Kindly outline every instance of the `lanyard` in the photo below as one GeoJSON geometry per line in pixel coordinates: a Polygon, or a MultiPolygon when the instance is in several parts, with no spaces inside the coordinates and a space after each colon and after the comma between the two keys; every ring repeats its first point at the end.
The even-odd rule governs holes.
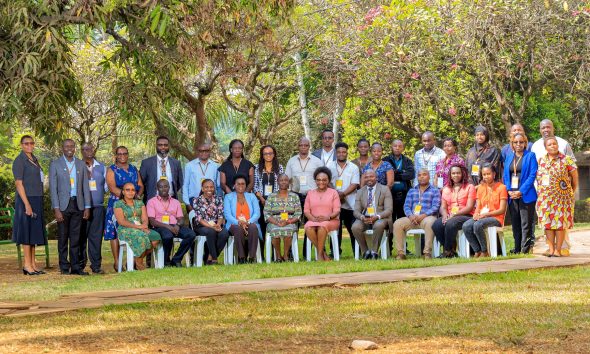
{"type": "Polygon", "coordinates": [[[348,163],[347,161],[343,169],[342,170],[341,172],[339,169],[339,164],[337,164],[337,171],[338,177],[341,177],[344,172],[346,169],[348,165],[348,163]]]}
{"type": "Polygon", "coordinates": [[[303,173],[304,172],[305,172],[307,166],[310,160],[310,159],[308,156],[305,166],[302,166],[300,157],[298,157],[300,167],[303,173]]]}
{"type": "Polygon", "coordinates": [[[455,199],[457,206],[459,206],[459,193],[461,189],[461,185],[457,190],[454,185],[453,188],[453,195],[455,199]]]}
{"type": "Polygon", "coordinates": [[[68,175],[71,177],[73,169],[75,168],[75,160],[72,161],[72,164],[70,169],[69,164],[66,158],[65,162],[66,160],[66,168],[68,172],[68,175]]]}
{"type": "Polygon", "coordinates": [[[209,161],[205,164],[205,168],[204,171],[201,163],[199,160],[198,164],[203,176],[204,178],[205,176],[208,168],[209,162],[209,161]]]}
{"type": "MultiPolygon", "coordinates": [[[[334,153],[334,148],[329,155],[328,155],[326,159],[322,161],[325,166],[330,160],[331,160],[332,156],[334,153]]],[[[326,151],[322,149],[322,156],[325,155],[324,153],[326,151]]]]}
{"type": "Polygon", "coordinates": [[[521,160],[524,155],[523,153],[523,155],[519,157],[518,161],[517,162],[515,158],[513,161],[513,175],[517,175],[517,167],[521,160]]]}
{"type": "Polygon", "coordinates": [[[474,162],[478,163],[480,159],[484,152],[485,153],[487,151],[488,147],[487,145],[486,147],[481,149],[481,150],[476,156],[476,161],[474,162]]]}
{"type": "Polygon", "coordinates": [[[430,155],[426,161],[425,155],[426,157],[426,152],[423,148],[422,159],[423,157],[423,162],[425,166],[428,166],[431,160],[435,153],[435,148],[433,146],[432,152],[428,155],[430,155]]]}
{"type": "Polygon", "coordinates": [[[165,208],[164,206],[164,204],[161,197],[159,200],[159,201],[162,207],[165,211],[165,215],[168,215],[169,213],[170,199],[168,199],[168,203],[167,204],[165,208]]]}
{"type": "Polygon", "coordinates": [[[32,157],[34,158],[30,158],[27,156],[28,161],[34,165],[35,166],[39,168],[41,168],[40,164],[38,162],[37,158],[33,156],[32,157]]]}

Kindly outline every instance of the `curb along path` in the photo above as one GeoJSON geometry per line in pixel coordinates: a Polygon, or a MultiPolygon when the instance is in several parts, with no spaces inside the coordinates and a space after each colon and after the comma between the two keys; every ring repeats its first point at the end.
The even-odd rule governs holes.
{"type": "Polygon", "coordinates": [[[262,279],[215,284],[160,287],[73,294],[66,295],[57,300],[31,303],[18,302],[12,303],[0,303],[0,315],[12,317],[62,312],[79,309],[97,308],[105,305],[137,303],[169,298],[193,299],[248,292],[285,290],[310,287],[329,286],[340,286],[394,282],[411,280],[461,276],[470,274],[497,273],[509,271],[572,266],[590,264],[590,231],[571,232],[573,255],[569,257],[551,258],[540,256],[532,258],[514,259],[418,268],[349,273],[288,277],[284,278],[262,279]]]}

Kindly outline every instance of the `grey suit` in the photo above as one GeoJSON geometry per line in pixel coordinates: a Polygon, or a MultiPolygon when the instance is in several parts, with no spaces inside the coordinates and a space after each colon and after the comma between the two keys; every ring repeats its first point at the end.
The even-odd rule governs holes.
{"type": "Polygon", "coordinates": [[[76,188],[75,198],[71,196],[70,174],[64,156],[63,156],[51,162],[50,167],[49,183],[52,207],[61,211],[63,216],[63,221],[58,223],[58,242],[59,262],[60,270],[66,273],[70,272],[75,273],[81,272],[79,259],[80,253],[80,241],[81,225],[84,208],[91,208],[91,196],[84,162],[76,158],[74,164],[75,168],[76,188]]]}
{"type": "Polygon", "coordinates": [[[381,217],[372,225],[373,235],[371,245],[367,245],[367,239],[365,233],[368,227],[361,220],[366,211],[368,203],[368,186],[366,185],[357,192],[354,210],[354,215],[356,219],[352,227],[352,231],[355,238],[359,243],[362,253],[364,253],[369,249],[374,252],[378,251],[379,245],[385,228],[389,226],[389,230],[393,230],[391,217],[393,210],[393,201],[391,191],[385,186],[378,183],[373,187],[375,214],[381,217]]]}

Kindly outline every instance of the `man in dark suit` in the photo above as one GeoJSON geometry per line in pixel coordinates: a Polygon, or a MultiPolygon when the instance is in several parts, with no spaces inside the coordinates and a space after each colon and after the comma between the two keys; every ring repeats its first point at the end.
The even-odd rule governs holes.
{"type": "Polygon", "coordinates": [[[170,148],[169,139],[164,136],[159,136],[156,140],[156,145],[157,155],[145,159],[141,162],[140,173],[145,188],[144,199],[144,203],[157,195],[157,182],[161,179],[169,180],[170,185],[170,195],[178,199],[178,193],[183,184],[183,174],[180,162],[172,157],[168,156],[170,148]]]}
{"type": "Polygon", "coordinates": [[[378,253],[380,242],[386,227],[389,227],[392,231],[391,218],[393,210],[393,204],[390,190],[387,186],[377,183],[376,174],[374,170],[369,169],[365,173],[365,186],[357,191],[354,209],[354,216],[356,220],[352,226],[352,230],[355,239],[358,243],[365,259],[378,259],[378,253]]]}
{"type": "Polygon", "coordinates": [[[58,241],[59,265],[62,274],[89,275],[80,266],[80,240],[82,219],[88,219],[90,215],[91,199],[85,163],[74,157],[76,149],[75,142],[70,139],[65,139],[62,145],[63,156],[51,162],[49,178],[51,201],[58,227],[58,241]]]}
{"type": "Polygon", "coordinates": [[[322,148],[313,151],[311,154],[321,160],[324,166],[328,166],[326,165],[331,161],[336,161],[336,155],[335,151],[333,147],[334,143],[334,134],[331,130],[325,129],[322,133],[322,148]]]}

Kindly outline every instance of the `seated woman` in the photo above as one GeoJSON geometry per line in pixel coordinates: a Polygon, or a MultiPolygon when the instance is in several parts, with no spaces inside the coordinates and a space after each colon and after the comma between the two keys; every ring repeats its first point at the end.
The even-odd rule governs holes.
{"type": "Polygon", "coordinates": [[[254,194],[246,192],[247,184],[247,178],[243,175],[236,175],[233,185],[234,191],[225,195],[223,205],[226,222],[226,228],[235,238],[235,243],[238,254],[238,263],[242,264],[246,262],[246,251],[248,251],[248,262],[253,263],[256,259],[256,255],[259,242],[259,238],[262,238],[258,221],[260,214],[260,210],[258,201],[254,194]]]}
{"type": "Polygon", "coordinates": [[[264,217],[267,223],[267,232],[271,238],[276,257],[276,262],[287,261],[292,239],[292,234],[298,230],[298,223],[302,213],[300,202],[298,195],[289,191],[289,187],[290,181],[288,175],[282,174],[278,176],[278,184],[279,190],[268,197],[265,204],[264,213],[264,217]],[[280,253],[280,241],[282,237],[284,240],[284,253],[280,253]]]}
{"type": "Polygon", "coordinates": [[[143,202],[135,199],[136,193],[135,185],[129,181],[122,186],[122,192],[119,200],[114,203],[114,214],[118,225],[116,230],[119,240],[124,241],[129,245],[135,257],[135,265],[138,270],[145,270],[144,258],[152,252],[152,249],[156,248],[161,240],[160,234],[148,227],[148,218],[146,208],[143,202]]]}
{"type": "Polygon", "coordinates": [[[462,228],[463,223],[470,219],[473,213],[476,196],[476,189],[469,181],[467,170],[463,165],[453,165],[450,170],[450,177],[449,181],[442,191],[440,212],[441,216],[433,223],[432,228],[436,238],[440,243],[444,245],[444,252],[442,257],[447,258],[457,257],[456,248],[456,240],[458,231],[462,228]]]}
{"type": "Polygon", "coordinates": [[[506,187],[502,182],[495,182],[496,174],[495,167],[491,164],[484,164],[481,169],[482,180],[477,190],[476,204],[477,204],[473,217],[463,224],[462,229],[471,247],[475,253],[475,257],[488,257],[489,255],[487,248],[485,233],[485,228],[493,226],[503,226],[507,203],[508,195],[506,187]]]}
{"type": "Polygon", "coordinates": [[[324,250],[324,244],[329,232],[338,229],[340,223],[339,218],[341,203],[337,191],[327,187],[331,180],[331,171],[325,167],[319,167],[314,172],[314,179],[318,188],[308,191],[305,201],[304,210],[304,214],[308,220],[305,226],[305,231],[308,237],[318,251],[318,260],[329,261],[331,260],[324,250]]]}
{"type": "Polygon", "coordinates": [[[229,237],[229,233],[224,227],[225,221],[224,216],[223,201],[222,197],[215,194],[215,187],[214,182],[210,179],[204,179],[201,184],[201,193],[198,198],[192,198],[192,207],[195,211],[196,217],[193,221],[196,234],[205,236],[207,240],[206,244],[209,252],[206,263],[208,265],[218,264],[218,255],[224,248],[229,237]]]}

